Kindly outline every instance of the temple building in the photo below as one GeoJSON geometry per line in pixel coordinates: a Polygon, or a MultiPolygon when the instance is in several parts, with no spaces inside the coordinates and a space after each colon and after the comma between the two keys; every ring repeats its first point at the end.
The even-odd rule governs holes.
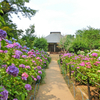
{"type": "Polygon", "coordinates": [[[45,38],[49,44],[48,47],[48,52],[58,52],[62,49],[58,48],[58,43],[59,43],[61,38],[63,37],[61,34],[61,32],[49,32],[51,33],[47,36],[45,38]]]}

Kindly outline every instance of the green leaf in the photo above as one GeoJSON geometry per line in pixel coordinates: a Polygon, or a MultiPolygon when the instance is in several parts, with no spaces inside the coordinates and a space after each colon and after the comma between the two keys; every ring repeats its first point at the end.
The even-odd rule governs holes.
{"type": "Polygon", "coordinates": [[[25,95],[23,93],[21,97],[23,99],[21,100],[25,100],[25,95]]]}
{"type": "Polygon", "coordinates": [[[0,10],[1,13],[4,13],[2,12],[4,11],[0,10]]]}

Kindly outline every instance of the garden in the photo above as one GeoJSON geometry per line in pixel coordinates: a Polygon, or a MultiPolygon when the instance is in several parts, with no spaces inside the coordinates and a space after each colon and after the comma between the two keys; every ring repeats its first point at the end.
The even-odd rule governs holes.
{"type": "MultiPolygon", "coordinates": [[[[99,50],[95,50],[93,51],[92,51],[85,56],[86,55],[80,55],[82,54],[77,55],[73,53],[66,53],[61,55],[60,60],[62,73],[67,75],[69,78],[74,84],[74,85],[79,86],[80,89],[84,88],[84,89],[80,91],[84,91],[84,92],[87,96],[91,96],[86,98],[89,98],[89,100],[99,100],[100,98],[100,88],[99,90],[100,86],[100,52],[99,50]],[[94,94],[92,93],[94,90],[94,94]],[[98,97],[95,99],[93,98],[98,97]]],[[[78,98],[77,100],[79,100],[78,98]]]]}
{"type": "Polygon", "coordinates": [[[61,70],[61,72],[66,80],[69,87],[73,89],[71,91],[76,100],[89,100],[99,100],[100,98],[100,29],[96,29],[90,26],[89,27],[82,29],[76,31],[75,35],[67,35],[65,36],[61,39],[59,44],[58,44],[61,49],[62,47],[62,53],[60,54],[60,58],[58,62],[59,62],[61,70]],[[76,85],[78,89],[77,91],[76,89],[76,85]],[[76,97],[77,94],[77,99],[76,97]],[[78,97],[81,96],[80,98],[78,97]]]}
{"type": "Polygon", "coordinates": [[[0,29],[0,86],[0,99],[3,100],[26,100],[24,99],[28,96],[28,92],[33,89],[35,88],[31,87],[38,82],[43,80],[44,76],[45,76],[45,72],[42,70],[45,68],[47,68],[51,58],[49,56],[44,50],[39,50],[36,48],[31,49],[26,46],[20,46],[22,45],[18,43],[16,39],[12,38],[12,40],[5,39],[7,35],[7,33],[3,30],[0,29]]]}

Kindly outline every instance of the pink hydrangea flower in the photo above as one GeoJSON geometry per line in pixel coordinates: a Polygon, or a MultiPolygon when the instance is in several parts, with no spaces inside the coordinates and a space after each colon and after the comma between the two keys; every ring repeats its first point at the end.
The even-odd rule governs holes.
{"type": "Polygon", "coordinates": [[[90,68],[92,67],[87,65],[87,66],[85,67],[90,68]]]}
{"type": "Polygon", "coordinates": [[[40,62],[42,62],[42,59],[39,59],[40,62]]]}
{"type": "Polygon", "coordinates": [[[35,59],[40,59],[40,57],[38,57],[35,59]]]}
{"type": "Polygon", "coordinates": [[[32,62],[35,63],[34,59],[32,62]]]}
{"type": "Polygon", "coordinates": [[[78,65],[85,66],[85,63],[83,62],[78,65]]]}
{"type": "Polygon", "coordinates": [[[26,66],[26,68],[30,69],[30,66],[26,66]]]}
{"type": "Polygon", "coordinates": [[[3,53],[3,50],[0,50],[0,53],[3,53]]]}
{"type": "Polygon", "coordinates": [[[88,65],[91,65],[91,63],[89,62],[85,63],[88,65]]]}
{"type": "Polygon", "coordinates": [[[97,57],[98,56],[97,53],[92,53],[93,58],[94,57],[97,57]]]}
{"type": "Polygon", "coordinates": [[[23,76],[27,78],[28,78],[28,74],[25,72],[21,75],[23,76]]]}
{"type": "Polygon", "coordinates": [[[78,70],[80,67],[77,67],[78,70]]]}

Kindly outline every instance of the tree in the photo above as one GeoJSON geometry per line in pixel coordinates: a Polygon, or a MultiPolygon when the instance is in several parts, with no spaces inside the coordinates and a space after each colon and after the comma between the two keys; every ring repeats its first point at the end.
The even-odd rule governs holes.
{"type": "Polygon", "coordinates": [[[48,50],[48,44],[46,39],[42,37],[43,38],[36,38],[34,42],[34,46],[40,49],[44,49],[42,50],[46,51],[48,50]]]}
{"type": "Polygon", "coordinates": [[[90,49],[94,49],[100,47],[100,29],[96,29],[89,26],[89,27],[86,28],[88,29],[78,30],[76,33],[76,38],[80,38],[80,40],[81,40],[84,41],[82,40],[86,41],[86,42],[88,45],[90,49]]]}
{"type": "Polygon", "coordinates": [[[34,25],[30,25],[30,27],[29,28],[25,30],[25,34],[22,36],[22,40],[25,40],[26,42],[26,46],[30,47],[31,49],[33,47],[35,38],[37,36],[34,35],[35,29],[34,31],[35,26],[34,25]]]}
{"type": "Polygon", "coordinates": [[[36,11],[36,10],[31,9],[30,7],[26,7],[25,4],[25,3],[29,3],[29,0],[2,0],[0,3],[1,4],[1,8],[0,9],[5,13],[0,12],[0,16],[2,16],[4,18],[5,24],[2,24],[0,27],[0,28],[5,30],[5,32],[6,30],[8,34],[8,38],[13,37],[19,38],[17,37],[20,37],[18,36],[23,34],[20,34],[24,32],[22,31],[24,30],[17,30],[17,26],[14,24],[13,23],[11,19],[11,14],[16,14],[19,18],[18,13],[21,13],[23,15],[21,16],[28,17],[30,20],[31,18],[31,17],[35,15],[36,11]],[[19,34],[20,31],[21,33],[19,34]]]}
{"type": "Polygon", "coordinates": [[[65,53],[65,49],[67,52],[71,46],[72,43],[74,39],[74,35],[67,35],[62,38],[61,39],[59,44],[58,44],[60,48],[62,48],[64,51],[65,53]]]}
{"type": "Polygon", "coordinates": [[[2,15],[2,16],[7,14],[10,15],[13,13],[17,15],[18,15],[19,11],[23,16],[30,18],[34,15],[35,15],[36,11],[36,10],[31,9],[30,7],[26,7],[25,4],[25,3],[29,3],[29,0],[2,0],[1,4],[2,8],[1,11],[2,9],[4,13],[2,14],[1,12],[0,15],[2,15]]]}

